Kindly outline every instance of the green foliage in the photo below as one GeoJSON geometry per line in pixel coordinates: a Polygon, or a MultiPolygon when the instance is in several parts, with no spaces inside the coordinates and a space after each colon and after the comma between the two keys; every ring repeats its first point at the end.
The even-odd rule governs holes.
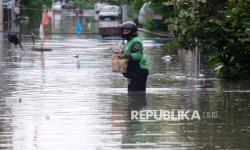
{"type": "Polygon", "coordinates": [[[181,46],[179,44],[175,38],[174,40],[172,40],[168,42],[165,44],[165,48],[168,50],[176,50],[180,49],[181,46]]]}
{"type": "Polygon", "coordinates": [[[142,26],[145,28],[152,31],[163,31],[161,32],[167,31],[167,25],[162,21],[158,21],[150,19],[147,19],[144,25],[142,26]]]}
{"type": "Polygon", "coordinates": [[[203,32],[203,26],[207,23],[206,19],[210,17],[211,13],[211,9],[209,9],[209,4],[205,3],[201,3],[196,1],[189,1],[184,3],[180,2],[176,2],[175,5],[175,11],[172,16],[169,16],[165,21],[165,22],[170,25],[168,27],[169,31],[173,33],[176,37],[182,46],[187,49],[192,49],[198,44],[198,40],[203,36],[202,30],[203,32]]]}
{"type": "Polygon", "coordinates": [[[51,0],[42,0],[44,1],[38,0],[25,0],[25,1],[20,2],[22,10],[21,13],[21,20],[22,22],[26,22],[27,24],[28,20],[40,20],[42,16],[42,11],[44,11],[40,8],[46,9],[51,6],[51,5],[53,1],[51,0]]]}
{"type": "Polygon", "coordinates": [[[109,4],[118,5],[126,4],[130,4],[135,0],[95,0],[98,2],[104,2],[109,4]]]}
{"type": "Polygon", "coordinates": [[[53,1],[54,0],[26,0],[21,3],[23,7],[27,8],[28,9],[38,9],[42,8],[42,4],[46,7],[52,6],[51,5],[53,1]]]}
{"type": "Polygon", "coordinates": [[[188,49],[192,49],[197,46],[198,46],[201,51],[210,53],[211,51],[214,55],[209,57],[209,61],[212,66],[216,68],[217,66],[218,76],[229,79],[236,79],[249,78],[250,72],[250,43],[245,41],[249,36],[248,32],[247,32],[250,27],[249,5],[246,0],[229,0],[231,1],[224,0],[214,1],[216,0],[207,1],[195,0],[187,1],[183,0],[178,2],[172,1],[175,5],[176,10],[177,14],[167,18],[165,22],[169,24],[169,30],[175,34],[177,40],[184,48],[188,49]]]}
{"type": "Polygon", "coordinates": [[[133,0],[132,3],[132,5],[129,5],[128,3],[128,17],[131,19],[129,20],[133,20],[137,18],[139,11],[141,7],[144,3],[146,0],[133,0]]]}
{"type": "Polygon", "coordinates": [[[226,10],[226,15],[223,19],[219,19],[215,18],[208,20],[212,27],[216,30],[216,33],[211,29],[206,32],[212,32],[216,35],[217,39],[213,42],[207,42],[208,47],[216,47],[218,51],[216,56],[219,60],[219,62],[223,65],[220,71],[220,76],[228,79],[249,78],[250,72],[250,43],[245,41],[247,37],[248,39],[249,35],[246,30],[249,28],[250,18],[248,11],[248,4],[241,0],[237,2],[234,2],[233,7],[226,10]]]}
{"type": "Polygon", "coordinates": [[[168,31],[168,27],[167,23],[166,23],[164,18],[171,16],[173,16],[174,11],[173,6],[169,5],[171,6],[163,5],[163,2],[165,1],[160,0],[158,1],[151,1],[150,8],[150,12],[147,13],[149,14],[147,18],[146,17],[146,22],[143,26],[149,30],[156,31],[164,31],[164,32],[168,31]],[[162,20],[157,20],[153,17],[161,15],[162,16],[162,20]]]}
{"type": "Polygon", "coordinates": [[[132,4],[132,9],[133,7],[134,11],[139,12],[139,11],[142,6],[146,1],[147,0],[134,0],[132,4]]]}
{"type": "Polygon", "coordinates": [[[75,6],[79,6],[80,8],[89,9],[93,9],[94,7],[95,2],[91,0],[74,0],[72,1],[75,6]]]}

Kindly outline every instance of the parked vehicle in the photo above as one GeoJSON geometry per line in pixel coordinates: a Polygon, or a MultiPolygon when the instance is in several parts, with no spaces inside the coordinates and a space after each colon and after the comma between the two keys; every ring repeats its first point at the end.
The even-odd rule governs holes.
{"type": "Polygon", "coordinates": [[[144,3],[140,10],[139,11],[138,18],[138,22],[139,24],[143,24],[145,23],[147,19],[158,20],[162,20],[163,18],[164,17],[160,14],[155,14],[150,7],[151,3],[149,1],[148,3],[144,3]]]}
{"type": "Polygon", "coordinates": [[[102,7],[99,13],[99,32],[103,37],[108,36],[116,36],[120,35],[120,26],[119,26],[121,22],[122,18],[122,11],[120,7],[115,5],[107,5],[102,7]]]}
{"type": "Polygon", "coordinates": [[[100,11],[103,7],[109,5],[105,3],[96,3],[95,6],[95,10],[96,14],[99,14],[100,11]]]}
{"type": "Polygon", "coordinates": [[[148,18],[151,13],[152,15],[152,12],[150,8],[150,3],[144,3],[140,10],[139,9],[138,20],[139,25],[140,24],[144,24],[146,19],[147,16],[148,18]]]}
{"type": "Polygon", "coordinates": [[[120,22],[116,20],[115,21],[111,21],[99,20],[99,34],[103,36],[103,37],[110,36],[116,36],[120,35],[120,22]]]}
{"type": "Polygon", "coordinates": [[[52,10],[55,11],[61,11],[62,9],[62,4],[58,1],[59,2],[55,2],[52,6],[52,10]]]}
{"type": "Polygon", "coordinates": [[[103,6],[100,11],[99,15],[99,19],[102,20],[107,20],[105,21],[112,20],[121,20],[122,12],[120,7],[115,5],[106,5],[108,6],[103,6]]]}
{"type": "Polygon", "coordinates": [[[64,8],[67,9],[73,9],[75,7],[73,3],[74,2],[70,0],[67,4],[66,2],[64,8]]]}

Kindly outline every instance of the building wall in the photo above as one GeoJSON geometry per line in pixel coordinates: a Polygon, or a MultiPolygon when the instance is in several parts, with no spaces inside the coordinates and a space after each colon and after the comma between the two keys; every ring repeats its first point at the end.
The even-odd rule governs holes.
{"type": "MultiPolygon", "coordinates": [[[[3,22],[9,22],[14,21],[16,20],[15,7],[15,2],[16,4],[15,0],[7,0],[7,2],[5,4],[9,5],[7,7],[9,8],[6,8],[6,5],[5,8],[1,9],[3,10],[3,14],[2,12],[3,16],[2,15],[3,19],[3,22]]],[[[3,3],[2,1],[4,0],[1,0],[1,3],[3,3]]],[[[1,5],[2,7],[2,4],[1,5]]]]}
{"type": "Polygon", "coordinates": [[[3,27],[3,13],[2,0],[0,0],[0,31],[2,31],[3,27]]]}
{"type": "MultiPolygon", "coordinates": [[[[2,0],[0,0],[0,31],[3,31],[3,13],[2,0]]],[[[2,48],[3,50],[3,34],[0,33],[0,61],[2,61],[2,56],[3,58],[2,54],[3,52],[2,48]]]]}

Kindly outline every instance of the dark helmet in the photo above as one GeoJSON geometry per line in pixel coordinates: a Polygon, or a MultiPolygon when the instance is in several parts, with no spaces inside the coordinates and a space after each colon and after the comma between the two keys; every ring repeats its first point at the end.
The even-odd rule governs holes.
{"type": "Polygon", "coordinates": [[[121,26],[121,36],[126,39],[129,39],[134,37],[137,36],[137,26],[134,22],[128,21],[129,22],[125,22],[122,24],[121,24],[120,28],[121,26]],[[129,32],[125,34],[123,31],[125,30],[123,29],[127,29],[129,32]]]}

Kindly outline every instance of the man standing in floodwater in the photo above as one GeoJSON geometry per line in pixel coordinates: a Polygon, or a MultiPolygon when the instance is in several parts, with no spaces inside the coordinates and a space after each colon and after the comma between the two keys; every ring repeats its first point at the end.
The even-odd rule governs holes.
{"type": "Polygon", "coordinates": [[[137,25],[133,22],[126,22],[121,25],[121,35],[127,42],[123,49],[123,52],[122,57],[125,57],[129,59],[128,63],[127,72],[123,73],[123,74],[128,80],[128,91],[146,91],[146,83],[149,71],[148,72],[147,56],[144,50],[142,40],[138,37],[137,32],[137,25]]]}

